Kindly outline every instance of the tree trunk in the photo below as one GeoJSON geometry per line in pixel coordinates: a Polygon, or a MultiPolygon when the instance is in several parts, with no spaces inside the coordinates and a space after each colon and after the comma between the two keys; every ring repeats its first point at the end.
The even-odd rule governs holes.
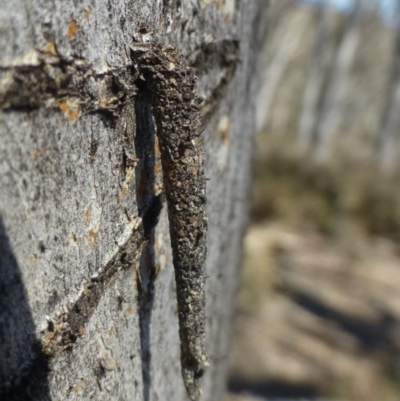
{"type": "Polygon", "coordinates": [[[206,160],[208,230],[206,300],[206,346],[210,364],[202,382],[204,400],[219,400],[224,389],[232,313],[241,257],[241,242],[246,223],[255,102],[260,66],[259,54],[265,36],[266,20],[266,0],[242,1],[112,1],[56,2],[0,0],[0,55],[0,326],[0,398],[6,400],[188,400],[180,372],[180,346],[175,288],[167,213],[157,136],[148,99],[140,94],[139,81],[130,50],[132,42],[176,47],[199,78],[197,87],[204,99],[201,108],[205,130],[202,136],[206,160]]]}

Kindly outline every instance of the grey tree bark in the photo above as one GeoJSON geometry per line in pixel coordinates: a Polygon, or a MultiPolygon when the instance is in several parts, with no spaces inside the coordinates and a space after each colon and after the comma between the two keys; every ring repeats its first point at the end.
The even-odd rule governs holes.
{"type": "Polygon", "coordinates": [[[0,0],[0,216],[0,400],[188,400],[180,373],[179,340],[175,286],[158,144],[149,104],[139,96],[132,80],[133,73],[130,46],[134,40],[176,46],[198,75],[198,90],[205,99],[202,108],[205,129],[203,139],[206,154],[207,212],[209,220],[206,293],[207,343],[210,365],[203,380],[203,400],[218,400],[223,392],[235,294],[238,283],[242,235],[245,228],[249,194],[255,98],[259,82],[260,56],[266,25],[266,0],[189,1],[143,0],[82,1],[0,0]]]}

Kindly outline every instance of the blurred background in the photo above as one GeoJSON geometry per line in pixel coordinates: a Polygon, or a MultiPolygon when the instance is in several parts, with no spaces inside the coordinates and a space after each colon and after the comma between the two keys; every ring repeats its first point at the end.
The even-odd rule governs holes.
{"type": "Polygon", "coordinates": [[[285,400],[400,401],[400,62],[400,0],[276,0],[270,2],[270,19],[263,85],[260,92],[258,116],[259,134],[257,138],[254,170],[255,180],[250,226],[245,241],[245,259],[231,356],[227,401],[285,400]]]}

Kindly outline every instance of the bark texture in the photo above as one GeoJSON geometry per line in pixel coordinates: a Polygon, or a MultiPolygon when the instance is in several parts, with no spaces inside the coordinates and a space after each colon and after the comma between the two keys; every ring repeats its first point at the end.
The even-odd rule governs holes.
{"type": "Polygon", "coordinates": [[[203,378],[203,400],[218,400],[223,390],[226,372],[226,362],[241,253],[241,240],[246,221],[255,101],[259,72],[259,55],[266,29],[266,0],[244,1],[112,1],[52,2],[37,0],[0,1],[0,169],[0,398],[7,400],[188,400],[180,372],[180,347],[175,285],[159,148],[149,99],[141,95],[134,81],[130,47],[133,42],[155,42],[164,47],[175,46],[197,73],[199,94],[205,99],[201,110],[204,121],[205,171],[207,179],[207,211],[209,222],[206,269],[206,344],[210,365],[203,378]]]}

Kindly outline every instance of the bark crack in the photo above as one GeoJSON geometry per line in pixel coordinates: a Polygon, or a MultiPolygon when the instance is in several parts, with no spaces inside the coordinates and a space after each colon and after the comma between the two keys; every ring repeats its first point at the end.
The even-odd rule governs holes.
{"type": "MultiPolygon", "coordinates": [[[[138,89],[135,84],[138,75],[132,69],[132,65],[128,65],[117,68],[110,68],[107,72],[97,73],[93,70],[89,62],[82,58],[61,56],[58,52],[54,42],[50,42],[43,51],[34,49],[18,59],[5,63],[0,63],[0,111],[14,111],[27,112],[42,108],[52,108],[59,109],[70,121],[74,121],[83,114],[94,113],[104,113],[114,117],[122,106],[136,97],[138,89]]],[[[207,43],[203,45],[189,57],[189,63],[198,76],[205,74],[216,68],[221,70],[221,77],[218,84],[211,90],[209,95],[202,105],[201,113],[205,122],[211,117],[220,101],[225,96],[230,83],[234,75],[238,61],[239,47],[239,41],[231,39],[226,39],[216,42],[207,43]]]]}
{"type": "Polygon", "coordinates": [[[115,250],[108,261],[103,264],[97,273],[88,280],[80,294],[77,300],[68,306],[67,311],[48,319],[48,324],[47,328],[41,331],[39,337],[42,343],[43,352],[47,355],[54,356],[56,353],[73,347],[79,337],[83,335],[85,331],[85,327],[109,285],[119,277],[120,271],[135,267],[141,255],[143,249],[147,242],[144,236],[144,232],[142,224],[132,224],[129,237],[121,244],[117,244],[115,250]]]}
{"type": "Polygon", "coordinates": [[[109,70],[101,74],[96,74],[87,61],[83,59],[61,57],[54,44],[42,51],[34,49],[21,58],[8,63],[0,63],[0,110],[7,111],[19,111],[26,112],[41,108],[58,108],[72,121],[76,120],[81,114],[87,114],[93,112],[108,112],[113,114],[129,99],[137,95],[133,83],[133,75],[129,66],[109,70]]]}

